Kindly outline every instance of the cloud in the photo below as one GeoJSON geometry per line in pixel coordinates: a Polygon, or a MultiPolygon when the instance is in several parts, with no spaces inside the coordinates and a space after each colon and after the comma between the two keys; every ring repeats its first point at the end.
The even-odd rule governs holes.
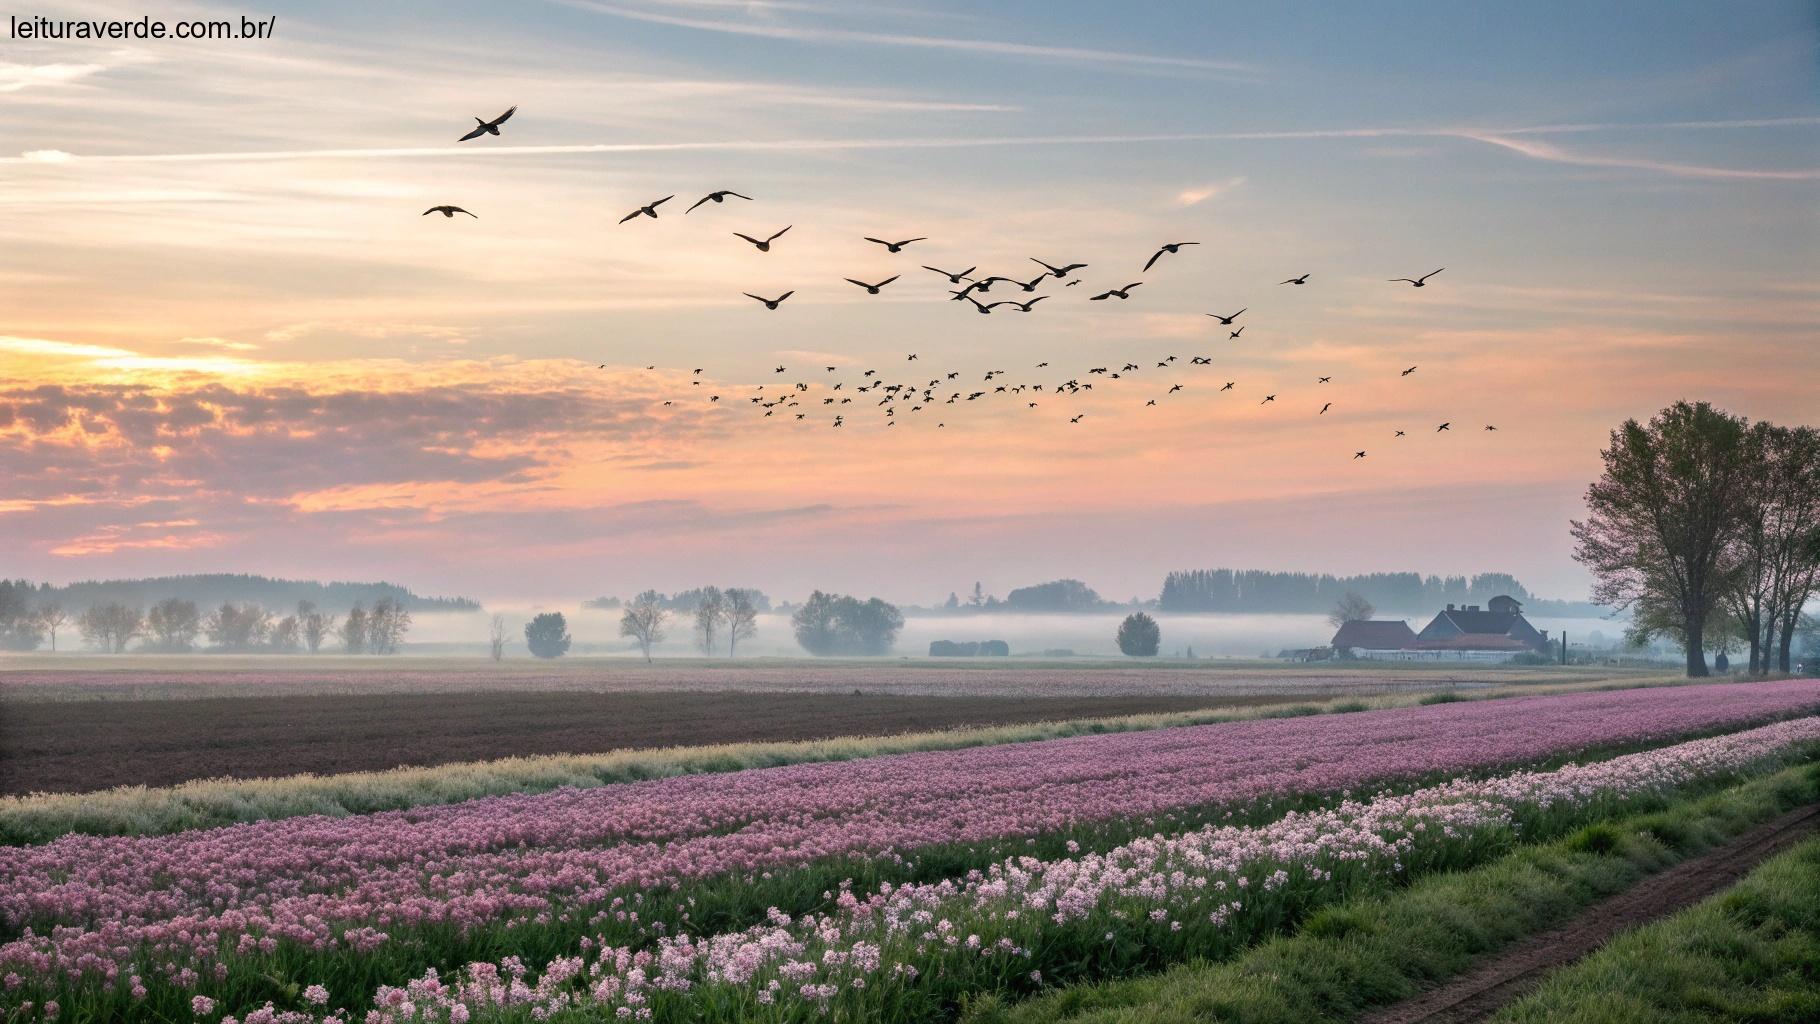
{"type": "Polygon", "coordinates": [[[1178,193],[1176,200],[1177,204],[1184,207],[1193,206],[1245,184],[1247,179],[1243,177],[1234,177],[1221,182],[1216,182],[1185,189],[1178,193]]]}
{"type": "Polygon", "coordinates": [[[108,69],[106,64],[76,64],[58,63],[35,65],[0,63],[0,93],[16,92],[30,87],[73,82],[108,69]]]}
{"type": "Polygon", "coordinates": [[[1820,168],[1776,170],[1720,167],[1641,158],[1617,157],[1571,152],[1553,144],[1530,140],[1515,139],[1492,133],[1459,132],[1457,137],[1496,146],[1536,160],[1582,166],[1648,171],[1678,177],[1723,180],[1766,180],[1799,181],[1820,180],[1820,168]]]}

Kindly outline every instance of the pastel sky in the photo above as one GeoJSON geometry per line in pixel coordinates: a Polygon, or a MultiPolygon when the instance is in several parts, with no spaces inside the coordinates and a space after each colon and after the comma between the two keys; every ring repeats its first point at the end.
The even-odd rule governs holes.
{"type": "MultiPolygon", "coordinates": [[[[130,17],[278,17],[266,41],[0,42],[0,573],[50,580],[195,571],[397,580],[423,591],[552,600],[725,582],[795,598],[815,586],[931,603],[980,579],[989,590],[1075,575],[1112,597],[1153,596],[1167,569],[1221,566],[1330,571],[1513,572],[1543,595],[1584,596],[1567,531],[1611,426],[1686,396],[1757,418],[1820,420],[1820,24],[1813,3],[965,4],[583,0],[135,5],[130,17]],[[1090,265],[1028,314],[976,315],[922,264],[1030,277],[1031,257],[1090,265]],[[863,371],[893,383],[938,385],[927,408],[884,416],[863,371]],[[502,137],[457,144],[460,133],[516,103],[502,137]],[[810,388],[769,419],[753,402],[802,381],[810,388]],[[767,254],[731,237],[794,228],[767,254]],[[1246,308],[1241,339],[1202,314],[1246,308]],[[756,197],[682,213],[717,188],[756,197]],[[893,256],[863,236],[929,238],[893,256]],[[1158,244],[1202,242],[1139,272],[1158,244]],[[418,216],[439,203],[461,204],[480,219],[418,216]],[[659,220],[620,216],[672,192],[659,220]],[[740,293],[796,293],[773,313],[740,293]],[[1386,280],[1448,268],[1421,291],[1386,280]],[[903,274],[877,297],[845,283],[903,274]],[[1128,302],[1087,296],[1142,279],[1128,302]],[[1052,394],[1067,379],[1096,383],[1092,393],[1052,394]],[[1141,366],[1113,381],[1089,368],[1141,366]]],[[[120,4],[43,2],[27,14],[121,18],[120,4]]]]}

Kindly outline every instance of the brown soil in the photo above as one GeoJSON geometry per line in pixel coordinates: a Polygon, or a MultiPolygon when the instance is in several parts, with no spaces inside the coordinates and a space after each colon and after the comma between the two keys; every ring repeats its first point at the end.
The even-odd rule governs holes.
{"type": "Polygon", "coordinates": [[[1484,1020],[1537,985],[1548,972],[1584,957],[1619,933],[1671,915],[1729,887],[1768,858],[1820,829],[1820,804],[1787,813],[1702,856],[1685,861],[1591,907],[1556,929],[1522,940],[1469,971],[1420,996],[1362,1017],[1363,1024],[1458,1024],[1484,1020]]]}
{"type": "Polygon", "coordinates": [[[322,774],[538,754],[602,752],[615,749],[760,741],[784,741],[1255,705],[1281,700],[1272,696],[954,697],[841,694],[710,692],[629,693],[474,692],[0,704],[0,794],[40,791],[80,792],[127,784],[168,785],[199,778],[279,776],[307,772],[322,774]]]}

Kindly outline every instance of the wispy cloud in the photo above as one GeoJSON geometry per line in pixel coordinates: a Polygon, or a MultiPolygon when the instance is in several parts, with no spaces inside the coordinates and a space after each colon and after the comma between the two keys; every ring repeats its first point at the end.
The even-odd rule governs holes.
{"type": "Polygon", "coordinates": [[[1701,179],[1805,181],[1820,180],[1820,169],[1750,169],[1691,164],[1646,158],[1607,156],[1569,151],[1553,144],[1489,133],[1459,132],[1457,136],[1508,150],[1536,160],[1580,166],[1646,171],[1670,176],[1701,179]]]}
{"type": "Polygon", "coordinates": [[[1176,201],[1181,207],[1193,206],[1245,184],[1247,179],[1243,177],[1235,177],[1221,181],[1184,189],[1177,194],[1176,201]]]}

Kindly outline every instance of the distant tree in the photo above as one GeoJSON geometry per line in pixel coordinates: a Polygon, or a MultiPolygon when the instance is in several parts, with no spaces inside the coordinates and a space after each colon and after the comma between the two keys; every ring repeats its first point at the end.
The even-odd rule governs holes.
{"type": "Polygon", "coordinates": [[[758,613],[751,591],[743,588],[730,588],[724,593],[725,623],[728,631],[729,657],[736,657],[738,641],[755,637],[757,632],[756,622],[758,613]]]}
{"type": "Polygon", "coordinates": [[[943,607],[948,610],[954,610],[959,608],[960,604],[959,598],[955,592],[950,592],[946,601],[943,607]]]}
{"type": "Polygon", "coordinates": [[[192,650],[202,629],[202,616],[194,602],[172,597],[159,601],[150,608],[146,615],[145,626],[151,649],[167,652],[184,652],[192,650]]]}
{"type": "Polygon", "coordinates": [[[273,623],[267,639],[267,647],[275,653],[294,653],[301,647],[300,624],[295,615],[287,615],[273,623]]]}
{"type": "Polygon", "coordinates": [[[1740,488],[1752,464],[1745,422],[1703,403],[1677,402],[1643,425],[1631,419],[1612,432],[1609,447],[1601,453],[1605,467],[1602,476],[1587,491],[1588,518],[1570,524],[1576,543],[1574,556],[1594,574],[1594,600],[1617,607],[1645,606],[1655,624],[1671,622],[1685,649],[1687,676],[1707,676],[1704,643],[1707,622],[1731,584],[1728,551],[1742,527],[1740,488]]]}
{"type": "Polygon", "coordinates": [[[53,652],[57,651],[58,632],[69,623],[71,618],[67,610],[59,603],[51,602],[39,606],[36,617],[48,637],[50,648],[53,652]]]}
{"type": "Polygon", "coordinates": [[[1047,612],[1081,612],[1103,608],[1107,603],[1095,591],[1080,580],[1062,579],[1032,586],[1010,590],[1000,607],[1016,611],[1047,612]]]}
{"type": "Polygon", "coordinates": [[[411,626],[411,613],[395,598],[388,596],[377,600],[367,617],[367,653],[389,655],[397,653],[403,638],[411,626]]]}
{"type": "Polygon", "coordinates": [[[1372,603],[1353,591],[1347,591],[1338,601],[1328,616],[1328,621],[1337,628],[1349,621],[1370,620],[1375,611],[1372,603]]]}
{"type": "Polygon", "coordinates": [[[854,655],[879,656],[890,652],[903,625],[903,616],[898,608],[876,597],[863,602],[851,596],[833,595],[815,591],[793,615],[792,622],[798,644],[816,656],[854,655]]]}
{"type": "Polygon", "coordinates": [[[356,603],[335,632],[346,653],[353,655],[361,654],[366,650],[368,633],[368,616],[364,607],[356,603]]]}
{"type": "MultiPolygon", "coordinates": [[[[545,612],[535,616],[525,625],[524,632],[527,648],[533,656],[541,658],[555,658],[563,656],[571,647],[571,639],[566,626],[566,619],[561,612],[545,612]]],[[[503,635],[495,644],[495,650],[503,653],[503,635]]],[[[496,616],[501,631],[503,631],[503,617],[496,616]]]]}
{"type": "Polygon", "coordinates": [[[986,599],[981,582],[976,581],[968,602],[972,607],[982,607],[985,603],[986,599]]]}
{"type": "Polygon", "coordinates": [[[317,609],[313,602],[306,600],[298,601],[296,617],[298,621],[300,638],[305,649],[311,654],[317,654],[333,628],[330,617],[317,609]]]}
{"type": "Polygon", "coordinates": [[[1128,656],[1145,657],[1155,656],[1160,648],[1160,627],[1153,618],[1142,612],[1137,612],[1125,617],[1117,632],[1117,641],[1120,651],[1128,656]]]}
{"type": "Polygon", "coordinates": [[[725,594],[716,587],[710,586],[701,589],[696,598],[693,614],[696,634],[699,647],[705,655],[713,655],[717,648],[717,635],[726,618],[726,607],[725,594]]]}
{"type": "Polygon", "coordinates": [[[225,603],[202,620],[202,631],[216,649],[227,651],[250,651],[261,645],[268,637],[271,627],[271,614],[255,604],[239,605],[225,603]]]}
{"type": "Polygon", "coordinates": [[[502,613],[495,613],[490,619],[489,646],[489,652],[492,659],[496,662],[502,660],[507,639],[506,619],[502,613]]]}
{"type": "Polygon", "coordinates": [[[0,649],[22,651],[36,650],[42,639],[42,621],[33,613],[31,601],[36,588],[26,580],[12,580],[0,579],[0,649]]]}
{"type": "Polygon", "coordinates": [[[88,607],[78,618],[78,630],[85,642],[104,651],[115,653],[123,653],[131,641],[140,635],[143,627],[143,613],[141,609],[115,602],[88,607]]]}
{"type": "Polygon", "coordinates": [[[653,591],[647,591],[636,598],[623,610],[620,626],[620,635],[634,639],[649,663],[652,659],[652,648],[666,639],[666,625],[671,613],[664,605],[662,596],[653,591]]]}

